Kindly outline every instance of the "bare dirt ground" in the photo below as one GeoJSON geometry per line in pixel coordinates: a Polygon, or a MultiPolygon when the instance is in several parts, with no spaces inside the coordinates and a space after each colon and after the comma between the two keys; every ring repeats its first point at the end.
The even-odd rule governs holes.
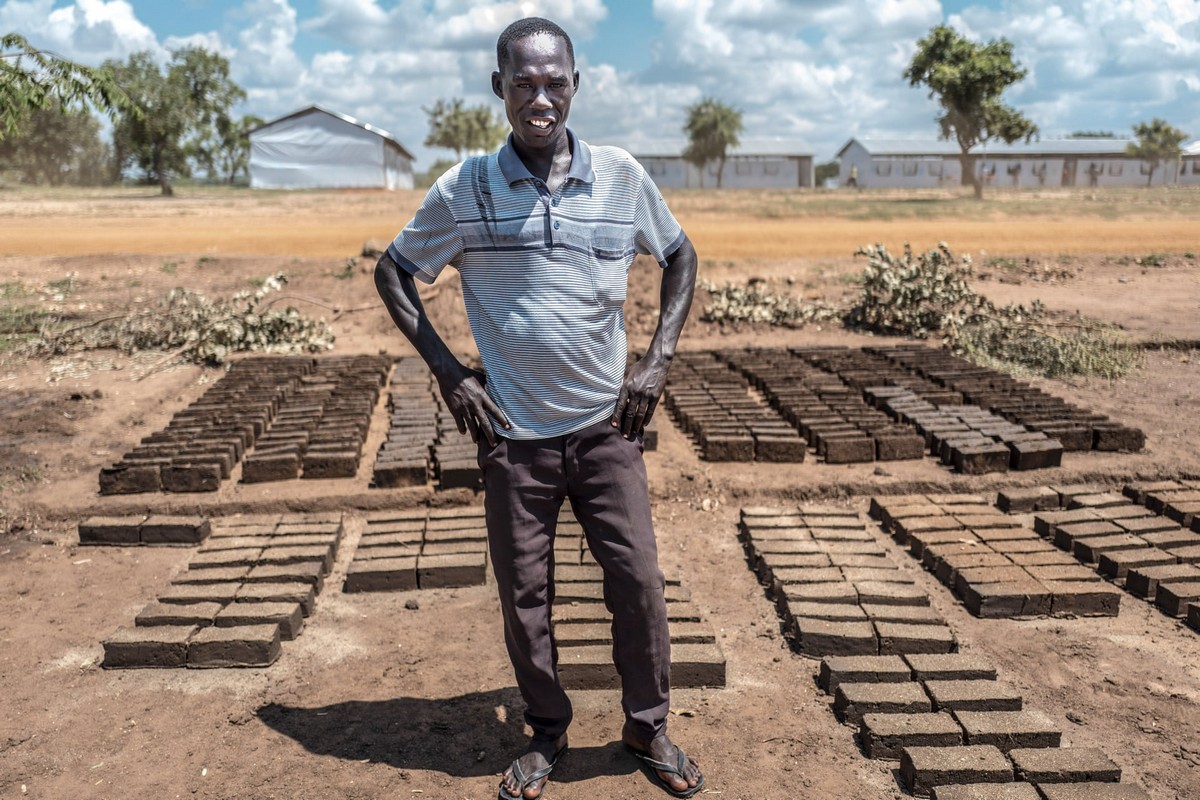
{"type": "MultiPolygon", "coordinates": [[[[503,650],[492,586],[405,594],[342,595],[338,589],[367,508],[476,500],[463,491],[436,498],[426,489],[369,490],[367,458],[357,480],[247,485],[229,481],[214,495],[97,497],[96,472],[204,392],[217,373],[190,365],[149,371],[159,356],[95,352],[45,361],[0,360],[0,744],[0,797],[89,798],[493,797],[499,773],[523,746],[521,706],[503,650]],[[215,514],[265,510],[344,510],[350,531],[305,633],[267,670],[105,671],[99,640],[130,620],[189,558],[188,549],[79,548],[73,527],[83,515],[167,509],[215,514]]],[[[662,418],[660,449],[648,455],[664,571],[682,581],[714,628],[728,660],[728,687],[675,693],[671,729],[707,771],[709,792],[729,798],[890,798],[904,796],[887,763],[866,760],[812,681],[817,664],[790,652],[771,604],[745,564],[735,533],[738,506],[823,498],[864,508],[871,492],[990,491],[1005,485],[1200,475],[1200,354],[1186,346],[1200,335],[1200,233],[1196,198],[1154,193],[1033,198],[1012,193],[982,207],[947,198],[874,196],[841,206],[806,195],[691,194],[670,198],[701,248],[703,278],[719,282],[759,277],[804,297],[834,299],[855,293],[853,247],[882,239],[892,247],[934,231],[975,258],[981,290],[1001,303],[1033,299],[1121,324],[1137,340],[1186,343],[1146,353],[1141,370],[1122,380],[1036,381],[1048,391],[1146,430],[1148,448],[1140,454],[1069,454],[1061,471],[973,479],[952,475],[929,460],[864,466],[709,464],[662,418]]],[[[225,295],[279,270],[292,278],[286,290],[299,309],[334,319],[338,353],[410,352],[376,303],[368,259],[346,267],[366,238],[387,238],[417,203],[417,196],[379,193],[197,194],[175,202],[125,193],[65,194],[0,195],[0,278],[10,298],[85,320],[152,303],[175,285],[225,295]]],[[[894,547],[895,557],[918,578],[967,650],[988,656],[1028,700],[1062,725],[1070,744],[1099,746],[1157,799],[1200,798],[1200,637],[1129,596],[1116,620],[976,620],[894,547]]],[[[619,747],[619,697],[608,692],[576,692],[572,750],[553,777],[547,799],[661,797],[619,747]]],[[[698,321],[704,297],[698,296],[684,348],[882,343],[837,327],[720,329],[698,321]]],[[[632,347],[644,346],[654,325],[658,281],[653,265],[636,265],[626,309],[632,347]]],[[[426,291],[427,305],[454,350],[473,353],[456,283],[450,275],[426,291]]],[[[378,416],[367,450],[383,436],[378,416]]]]}

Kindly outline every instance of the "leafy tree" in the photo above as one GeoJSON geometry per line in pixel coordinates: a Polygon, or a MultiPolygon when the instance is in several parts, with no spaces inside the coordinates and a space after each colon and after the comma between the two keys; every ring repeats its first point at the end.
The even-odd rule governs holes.
{"type": "Polygon", "coordinates": [[[1066,138],[1075,139],[1109,139],[1116,138],[1115,133],[1110,131],[1074,131],[1066,138]]]}
{"type": "Polygon", "coordinates": [[[840,171],[840,164],[836,160],[816,165],[814,172],[814,181],[817,187],[823,186],[826,180],[839,177],[840,171]]]}
{"type": "Polygon", "coordinates": [[[1134,125],[1133,129],[1137,142],[1127,145],[1126,152],[1130,155],[1145,161],[1150,165],[1148,185],[1152,183],[1154,173],[1158,166],[1179,159],[1182,154],[1182,144],[1188,134],[1172,126],[1162,119],[1156,118],[1148,123],[1143,122],[1134,125]]]}
{"type": "Polygon", "coordinates": [[[50,108],[34,110],[28,114],[17,132],[0,141],[0,165],[16,171],[23,182],[56,186],[65,183],[95,185],[104,181],[103,166],[108,159],[107,149],[99,137],[99,123],[91,113],[84,109],[66,110],[56,101],[50,108]]]}
{"type": "Polygon", "coordinates": [[[929,97],[937,99],[943,111],[938,118],[941,139],[956,139],[961,151],[960,160],[964,182],[970,177],[976,199],[982,198],[984,184],[974,168],[974,158],[969,151],[976,146],[995,140],[1011,143],[1021,139],[1030,140],[1038,131],[1037,126],[1000,100],[1004,90],[1024,78],[1028,72],[1013,60],[1013,45],[1003,38],[980,45],[967,39],[947,25],[938,25],[917,43],[917,51],[904,74],[911,86],[926,85],[929,89],[929,97]]]}
{"type": "Polygon", "coordinates": [[[509,129],[504,118],[494,113],[485,105],[465,107],[463,98],[454,98],[448,101],[439,98],[432,108],[423,108],[429,119],[429,133],[424,142],[425,146],[446,148],[454,150],[457,161],[462,161],[465,154],[474,151],[491,151],[502,143],[509,129]]]}
{"type": "Polygon", "coordinates": [[[36,110],[53,108],[56,104],[67,109],[76,109],[91,103],[110,116],[130,109],[129,101],[116,84],[110,71],[104,68],[91,68],[68,60],[52,52],[35,48],[22,36],[15,32],[0,36],[0,140],[17,132],[23,120],[36,110]]]}
{"type": "Polygon", "coordinates": [[[253,115],[245,115],[235,120],[227,114],[220,114],[211,128],[193,142],[190,148],[191,158],[203,167],[212,180],[221,180],[232,186],[242,174],[248,177],[250,153],[249,132],[265,123],[264,119],[253,115]]]}
{"type": "Polygon", "coordinates": [[[124,63],[106,62],[105,66],[112,70],[118,84],[142,111],[140,115],[122,114],[114,128],[115,167],[118,173],[128,167],[140,168],[147,180],[159,183],[163,195],[172,195],[171,177],[190,175],[189,156],[197,156],[206,142],[219,140],[218,128],[221,118],[228,119],[231,107],[246,95],[229,77],[229,62],[222,56],[199,47],[186,47],[173,51],[164,71],[148,52],[135,53],[124,63]]]}
{"type": "Polygon", "coordinates": [[[699,169],[702,188],[705,168],[712,161],[719,162],[717,177],[718,188],[722,186],[723,171],[729,149],[739,145],[739,134],[743,131],[742,112],[713,98],[705,98],[686,109],[687,116],[683,129],[690,141],[683,153],[683,158],[699,169]]]}
{"type": "Polygon", "coordinates": [[[448,159],[437,159],[428,169],[414,176],[414,184],[415,188],[429,189],[446,171],[455,166],[458,162],[448,159]]]}

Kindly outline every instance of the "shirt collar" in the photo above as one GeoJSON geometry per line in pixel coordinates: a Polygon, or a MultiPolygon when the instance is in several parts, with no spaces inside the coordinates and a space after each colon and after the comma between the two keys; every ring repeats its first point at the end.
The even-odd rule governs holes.
{"type": "MultiPolygon", "coordinates": [[[[572,160],[567,176],[567,180],[574,179],[584,183],[593,183],[595,179],[590,152],[587,144],[578,139],[568,127],[567,134],[572,156],[572,160]]],[[[503,175],[510,186],[521,180],[535,180],[514,149],[512,133],[498,153],[498,163],[503,175]]]]}

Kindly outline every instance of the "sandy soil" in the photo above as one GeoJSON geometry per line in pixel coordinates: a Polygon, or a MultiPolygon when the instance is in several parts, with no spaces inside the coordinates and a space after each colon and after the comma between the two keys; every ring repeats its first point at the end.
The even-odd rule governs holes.
{"type": "MultiPolygon", "coordinates": [[[[0,365],[0,690],[0,797],[87,798],[493,797],[498,774],[522,747],[521,707],[503,651],[492,587],[420,592],[416,611],[404,608],[409,595],[342,595],[337,590],[368,508],[471,500],[464,491],[436,498],[426,489],[380,491],[367,488],[368,459],[357,480],[241,486],[230,480],[215,495],[97,497],[95,472],[205,391],[216,373],[189,365],[147,372],[158,358],[94,354],[0,365]],[[188,549],[78,548],[73,525],[85,514],[152,510],[228,513],[263,510],[344,510],[350,527],[333,574],[303,634],[270,670],[104,671],[99,640],[130,619],[188,561],[188,549]]],[[[681,579],[718,633],[728,662],[728,688],[676,692],[671,730],[707,769],[709,791],[730,798],[891,798],[903,796],[888,763],[863,759],[848,727],[838,725],[812,680],[817,664],[789,651],[773,608],[745,564],[734,533],[738,506],[822,497],[864,508],[868,494],[932,490],[990,491],[1002,485],[1199,475],[1200,359],[1186,348],[1147,352],[1141,371],[1123,380],[1039,381],[1049,391],[1147,430],[1147,450],[1137,455],[1071,455],[1056,473],[973,479],[952,475],[930,461],[843,467],[709,464],[698,459],[689,441],[663,419],[660,450],[648,456],[664,571],[681,579]]],[[[346,273],[344,260],[383,227],[330,231],[309,224],[325,210],[391,202],[400,216],[409,197],[305,194],[242,201],[248,241],[288,228],[306,231],[291,251],[219,251],[197,244],[232,225],[224,205],[156,203],[154,214],[96,198],[48,200],[0,209],[1,277],[65,313],[89,318],[151,303],[176,284],[217,294],[248,288],[252,279],[283,270],[297,307],[334,318],[338,353],[410,352],[376,303],[366,259],[346,273]],[[85,218],[113,235],[89,249],[68,245],[85,218]],[[163,251],[157,220],[175,216],[179,245],[163,251]],[[41,233],[28,254],[7,238],[21,227],[41,233]]],[[[971,617],[933,579],[911,568],[968,651],[986,655],[1037,709],[1061,722],[1071,744],[1100,746],[1157,799],[1200,798],[1200,682],[1195,635],[1130,597],[1117,620],[980,621],[971,617]]],[[[1133,260],[1166,247],[1152,226],[1133,244],[1073,259],[1054,283],[998,269],[979,288],[1000,301],[1042,297],[1048,304],[1118,322],[1139,338],[1196,341],[1197,262],[1177,254],[1165,266],[1142,269],[1133,260]]],[[[660,797],[619,748],[619,698],[609,692],[576,692],[572,751],[555,775],[547,799],[660,797]]],[[[761,276],[813,298],[852,294],[856,261],[817,255],[705,262],[705,278],[722,281],[761,276]]],[[[687,349],[832,343],[860,346],[881,341],[835,328],[721,330],[693,320],[684,336],[687,349]]],[[[445,279],[426,293],[428,306],[455,351],[473,352],[456,284],[445,279]]],[[[643,345],[653,327],[658,275],[644,263],[634,273],[627,313],[632,346],[643,345]]],[[[987,221],[997,238],[1013,236],[1011,219],[987,221]]],[[[1030,247],[1005,256],[1068,252],[1052,246],[1030,247]]]]}

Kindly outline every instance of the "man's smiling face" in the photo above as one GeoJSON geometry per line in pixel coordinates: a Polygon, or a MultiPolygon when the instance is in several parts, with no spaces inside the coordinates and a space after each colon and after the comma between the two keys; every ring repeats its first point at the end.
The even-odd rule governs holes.
{"type": "Polygon", "coordinates": [[[506,114],[519,150],[531,153],[551,152],[566,135],[566,124],[572,99],[578,86],[579,75],[562,38],[546,33],[539,33],[513,41],[508,47],[508,58],[500,71],[492,73],[493,92],[504,101],[506,114]]]}

